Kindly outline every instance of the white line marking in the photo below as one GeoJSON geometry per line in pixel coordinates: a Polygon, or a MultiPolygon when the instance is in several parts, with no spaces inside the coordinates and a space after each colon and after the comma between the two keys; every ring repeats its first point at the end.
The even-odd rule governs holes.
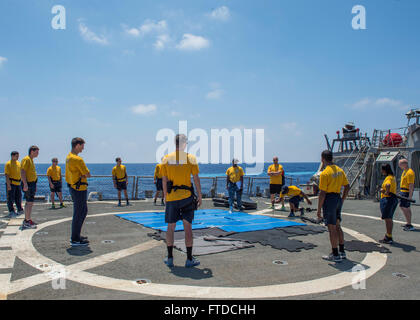
{"type": "MultiPolygon", "coordinates": [[[[353,216],[355,217],[366,218],[374,220],[382,221],[383,220],[379,217],[364,215],[357,214],[347,213],[342,212],[343,215],[353,216]]],[[[406,223],[407,222],[397,220],[393,220],[394,223],[401,224],[405,225],[406,223]]],[[[420,224],[416,224],[412,223],[412,225],[415,227],[419,227],[420,229],[420,224]]]]}
{"type": "MultiPolygon", "coordinates": [[[[40,270],[37,266],[45,263],[66,268],[70,272],[66,273],[67,279],[84,284],[107,289],[159,296],[186,298],[216,298],[225,299],[230,298],[243,299],[284,297],[311,294],[340,289],[351,285],[354,275],[348,270],[335,275],[319,279],[293,283],[253,287],[214,287],[156,284],[152,283],[136,286],[133,281],[118,279],[97,275],[81,270],[82,266],[91,268],[90,262],[97,266],[107,263],[128,255],[155,247],[151,244],[155,239],[128,249],[98,257],[69,266],[63,266],[56,262],[43,256],[33,247],[31,239],[34,233],[46,227],[68,221],[72,218],[60,219],[62,220],[51,221],[38,226],[38,230],[29,230],[21,235],[17,255],[25,262],[40,270]]],[[[380,270],[386,263],[388,255],[375,252],[368,253],[361,263],[367,267],[366,279],[380,270]]],[[[9,292],[13,293],[51,280],[50,276],[46,275],[45,269],[43,274],[12,282],[9,292]]],[[[343,231],[360,240],[377,242],[367,236],[343,227],[343,231]]],[[[96,217],[116,214],[116,212],[93,215],[88,217],[96,217]]],[[[263,210],[259,213],[263,213],[268,210],[263,210]]]]}

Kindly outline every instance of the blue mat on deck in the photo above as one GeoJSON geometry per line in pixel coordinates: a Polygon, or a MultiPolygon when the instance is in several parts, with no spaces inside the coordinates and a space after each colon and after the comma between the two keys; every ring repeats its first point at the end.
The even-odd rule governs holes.
{"type": "MultiPolygon", "coordinates": [[[[305,226],[306,224],[269,217],[257,215],[252,215],[241,212],[235,212],[231,214],[224,210],[220,209],[204,209],[195,211],[192,229],[219,228],[227,232],[243,232],[264,230],[294,226],[305,226]]],[[[140,213],[116,214],[117,217],[140,224],[146,227],[167,232],[167,225],[165,222],[165,212],[138,212],[140,213]]],[[[180,231],[184,230],[182,221],[178,221],[176,225],[176,231],[180,231]]]]}

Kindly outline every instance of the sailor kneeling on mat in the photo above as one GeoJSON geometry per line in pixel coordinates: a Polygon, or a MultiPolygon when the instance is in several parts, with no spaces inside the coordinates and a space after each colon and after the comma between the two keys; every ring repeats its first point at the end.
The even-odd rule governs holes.
{"type": "Polygon", "coordinates": [[[299,204],[304,198],[310,206],[312,203],[306,194],[299,188],[295,186],[284,186],[280,195],[280,199],[284,199],[285,195],[289,197],[289,202],[291,213],[290,211],[289,217],[295,217],[295,212],[300,211],[302,217],[304,214],[304,208],[299,208],[299,204]]]}

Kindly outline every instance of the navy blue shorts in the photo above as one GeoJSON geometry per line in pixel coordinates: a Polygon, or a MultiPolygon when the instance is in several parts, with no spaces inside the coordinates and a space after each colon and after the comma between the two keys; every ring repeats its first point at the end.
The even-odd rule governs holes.
{"type": "Polygon", "coordinates": [[[123,190],[127,190],[127,185],[126,181],[121,181],[123,182],[118,182],[116,183],[117,187],[118,192],[119,191],[123,190]]]}
{"type": "Polygon", "coordinates": [[[269,189],[270,187],[270,195],[276,194],[280,194],[282,190],[283,184],[270,184],[269,189]]]}
{"type": "Polygon", "coordinates": [[[162,191],[163,189],[162,179],[159,179],[159,177],[156,181],[156,190],[158,191],[162,191]]]}
{"type": "MultiPolygon", "coordinates": [[[[28,202],[34,202],[36,191],[36,186],[37,182],[28,182],[28,189],[26,192],[24,191],[25,200],[28,202]]],[[[22,191],[23,189],[23,182],[22,184],[22,191]]]]}
{"type": "MultiPolygon", "coordinates": [[[[400,199],[400,207],[403,208],[408,208],[412,205],[411,204],[409,201],[402,199],[400,199]]],[[[406,198],[410,197],[409,196],[409,192],[400,192],[400,195],[406,198]]]]}
{"type": "Polygon", "coordinates": [[[299,206],[300,201],[303,199],[303,198],[299,196],[295,196],[289,199],[289,203],[293,204],[295,207],[296,208],[300,207],[299,206]]]}
{"type": "Polygon", "coordinates": [[[341,213],[342,205],[342,199],[340,194],[336,193],[327,193],[326,196],[325,200],[323,204],[323,213],[324,221],[326,225],[336,225],[337,221],[337,220],[342,221],[341,213]]]}
{"type": "Polygon", "coordinates": [[[166,202],[165,215],[165,223],[175,223],[180,220],[185,220],[192,224],[194,217],[193,199],[194,198],[190,197],[185,199],[174,201],[170,201],[166,202]]]}
{"type": "Polygon", "coordinates": [[[50,187],[50,191],[53,192],[59,193],[62,192],[62,183],[60,181],[54,182],[56,181],[52,182],[53,186],[53,188],[50,187]]]}
{"type": "Polygon", "coordinates": [[[380,200],[380,208],[382,216],[382,219],[392,219],[394,215],[396,209],[398,205],[398,201],[396,197],[385,197],[380,200]]]}

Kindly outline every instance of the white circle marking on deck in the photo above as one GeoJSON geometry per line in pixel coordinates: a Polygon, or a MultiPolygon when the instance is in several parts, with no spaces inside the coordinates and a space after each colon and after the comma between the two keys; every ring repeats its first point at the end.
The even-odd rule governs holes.
{"type": "MultiPolygon", "coordinates": [[[[119,259],[161,245],[160,241],[153,240],[127,249],[97,257],[68,266],[63,265],[40,254],[32,244],[32,238],[35,233],[43,228],[68,221],[73,218],[60,219],[38,225],[38,229],[25,231],[25,233],[21,233],[22,238],[19,242],[19,248],[15,254],[24,261],[39,270],[40,261],[66,270],[66,279],[88,285],[105,289],[156,296],[183,298],[207,298],[230,299],[251,299],[278,298],[313,294],[340,289],[352,285],[355,275],[349,270],[327,277],[300,282],[250,287],[215,287],[148,283],[140,286],[135,284],[132,280],[126,280],[102,276],[84,271],[119,259]]],[[[366,267],[366,280],[385,266],[388,255],[377,252],[367,254],[361,264],[366,267]]],[[[50,276],[45,273],[12,282],[8,294],[20,291],[38,284],[47,282],[51,280],[50,276]]],[[[361,241],[377,242],[365,235],[353,230],[343,227],[344,232],[361,241]]],[[[129,212],[115,212],[92,215],[87,218],[127,213],[144,212],[149,211],[133,211],[129,212]]]]}

